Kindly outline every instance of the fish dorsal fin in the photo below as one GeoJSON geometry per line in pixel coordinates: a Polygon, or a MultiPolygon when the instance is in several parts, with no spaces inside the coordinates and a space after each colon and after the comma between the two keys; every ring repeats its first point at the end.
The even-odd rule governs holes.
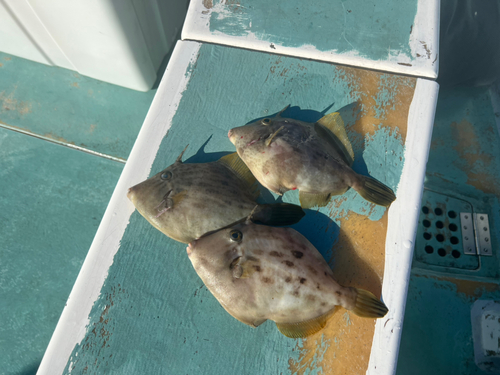
{"type": "Polygon", "coordinates": [[[319,136],[320,136],[336,149],[345,162],[350,166],[352,165],[354,158],[354,153],[346,132],[343,120],[338,112],[335,112],[330,114],[326,115],[316,122],[315,129],[319,136]],[[328,129],[334,136],[324,131],[324,128],[328,129]]]}
{"type": "Polygon", "coordinates": [[[323,207],[327,205],[331,197],[331,193],[323,194],[316,194],[308,193],[301,191],[299,191],[299,199],[301,207],[305,209],[311,208],[316,206],[323,207]]]}
{"type": "Polygon", "coordinates": [[[245,183],[255,199],[259,196],[260,192],[257,185],[257,181],[250,170],[238,155],[236,152],[224,156],[217,161],[227,167],[231,170],[245,183]]]}
{"type": "Polygon", "coordinates": [[[271,145],[272,141],[277,134],[283,129],[284,129],[285,126],[284,125],[282,126],[272,134],[271,134],[265,142],[265,144],[268,148],[271,145]]]}
{"type": "Polygon", "coordinates": [[[234,278],[241,279],[250,277],[256,271],[260,270],[260,262],[257,258],[240,256],[234,260],[231,264],[233,275],[234,278]]]}
{"type": "Polygon", "coordinates": [[[291,106],[289,105],[288,105],[280,111],[275,117],[277,118],[281,117],[282,113],[283,113],[291,106]]]}
{"type": "Polygon", "coordinates": [[[333,309],[322,315],[318,317],[308,320],[300,322],[294,323],[276,323],[278,330],[284,335],[290,338],[303,338],[311,335],[319,331],[325,327],[328,321],[337,309],[337,305],[333,309]]]}
{"type": "Polygon", "coordinates": [[[189,145],[190,144],[188,144],[181,153],[176,160],[176,164],[178,162],[182,163],[182,157],[189,145]]]}

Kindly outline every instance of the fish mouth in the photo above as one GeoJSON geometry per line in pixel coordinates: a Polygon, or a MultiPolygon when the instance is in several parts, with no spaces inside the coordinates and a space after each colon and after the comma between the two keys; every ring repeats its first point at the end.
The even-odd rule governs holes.
{"type": "Polygon", "coordinates": [[[247,147],[251,146],[257,142],[261,140],[262,137],[257,138],[259,139],[255,139],[251,141],[248,143],[247,142],[247,147]]]}
{"type": "Polygon", "coordinates": [[[195,243],[196,245],[197,240],[194,240],[190,242],[186,248],[187,255],[190,256],[192,253],[194,249],[195,243]]]}
{"type": "Polygon", "coordinates": [[[127,192],[127,197],[130,201],[134,202],[135,195],[134,188],[135,187],[130,187],[127,192]]]}

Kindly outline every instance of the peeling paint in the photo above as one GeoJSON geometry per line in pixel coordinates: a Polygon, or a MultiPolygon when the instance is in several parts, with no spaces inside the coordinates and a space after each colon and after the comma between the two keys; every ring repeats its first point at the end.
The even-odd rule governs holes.
{"type": "Polygon", "coordinates": [[[0,100],[2,107],[2,111],[14,111],[18,113],[22,117],[31,112],[32,112],[32,103],[16,99],[15,95],[17,88],[15,85],[13,89],[9,94],[4,91],[0,92],[0,100]]]}
{"type": "MultiPolygon", "coordinates": [[[[76,374],[87,368],[91,373],[98,363],[100,373],[112,370],[122,373],[157,373],[167,362],[171,373],[198,373],[210,371],[219,374],[249,373],[256,365],[262,373],[304,374],[333,373],[364,373],[368,363],[375,320],[356,317],[342,309],[336,312],[323,331],[305,340],[291,340],[280,334],[272,322],[267,322],[255,329],[245,326],[227,314],[198,278],[185,254],[185,245],[164,237],[136,212],[131,217],[100,294],[91,311],[84,339],[75,347],[70,361],[76,374]],[[117,284],[128,290],[118,298],[117,284]]],[[[321,118],[323,109],[342,110],[355,151],[355,170],[371,175],[397,190],[403,162],[407,115],[416,79],[395,76],[382,79],[382,74],[309,61],[206,44],[201,46],[196,59],[185,69],[189,81],[181,98],[170,129],[161,144],[151,170],[152,175],[173,162],[188,140],[190,144],[185,157],[187,161],[201,162],[223,151],[233,151],[233,146],[226,137],[229,129],[263,116],[274,114],[288,104],[290,117],[311,122],[321,118]],[[371,107],[390,102],[396,105],[378,113],[371,107]],[[394,95],[377,95],[377,90],[394,90],[394,95]],[[359,100],[360,108],[350,105],[359,100]]],[[[379,294],[380,287],[374,289],[373,280],[380,282],[383,272],[384,243],[387,226],[386,209],[367,204],[353,190],[316,212],[310,209],[305,219],[294,227],[305,235],[331,263],[346,284],[363,286],[379,294]],[[349,250],[358,257],[343,257],[349,250]],[[364,226],[370,228],[369,234],[360,230],[364,226]]],[[[295,191],[283,195],[283,202],[299,202],[295,191]]],[[[273,194],[265,193],[261,199],[273,202],[273,194]]]]}
{"type": "MultiPolygon", "coordinates": [[[[417,8],[416,2],[394,3],[362,3],[351,1],[330,1],[324,0],[310,4],[306,8],[301,4],[293,2],[275,2],[239,0],[215,0],[211,12],[209,28],[211,33],[221,33],[233,36],[244,36],[251,37],[285,47],[307,47],[338,54],[351,53],[374,60],[386,58],[387,48],[392,49],[391,58],[404,54],[410,59],[410,50],[407,33],[397,32],[408,28],[413,23],[417,8]],[[280,16],[269,17],[269,14],[280,16]],[[397,10],[397,15],[392,14],[397,10]]],[[[204,1],[204,7],[208,9],[204,1]]]]}

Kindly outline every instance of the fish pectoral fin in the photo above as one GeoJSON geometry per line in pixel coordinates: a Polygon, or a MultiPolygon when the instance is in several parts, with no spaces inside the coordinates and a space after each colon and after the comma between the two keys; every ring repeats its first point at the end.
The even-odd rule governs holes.
{"type": "Polygon", "coordinates": [[[232,264],[233,276],[234,278],[241,279],[250,277],[253,273],[260,269],[260,262],[256,259],[245,259],[244,257],[240,257],[232,264]]]}
{"type": "Polygon", "coordinates": [[[186,190],[185,190],[178,193],[171,197],[168,198],[172,200],[172,207],[174,207],[178,204],[183,200],[185,199],[188,193],[186,190]]]}
{"type": "Polygon", "coordinates": [[[314,128],[317,134],[331,145],[340,155],[346,163],[350,166],[353,164],[354,157],[354,153],[346,132],[344,123],[339,113],[335,112],[327,115],[317,121],[314,128]]]}
{"type": "Polygon", "coordinates": [[[374,318],[380,318],[386,315],[388,311],[388,309],[384,303],[374,296],[371,292],[361,289],[355,288],[357,293],[355,304],[355,307],[352,309],[353,313],[361,317],[374,318]]]}
{"type": "Polygon", "coordinates": [[[318,194],[308,193],[301,191],[299,191],[299,197],[300,203],[302,208],[306,209],[311,208],[316,206],[323,207],[327,205],[331,197],[331,193],[323,194],[318,194]]]}
{"type": "Polygon", "coordinates": [[[326,326],[327,322],[335,312],[337,309],[337,305],[333,309],[322,315],[318,317],[308,320],[300,322],[292,323],[276,323],[278,330],[284,335],[290,338],[303,338],[311,335],[321,330],[326,326]]]}
{"type": "Polygon", "coordinates": [[[232,171],[245,183],[252,193],[252,194],[256,200],[260,193],[258,188],[257,181],[250,170],[236,152],[231,154],[224,156],[217,161],[224,165],[232,171]]]}
{"type": "Polygon", "coordinates": [[[284,129],[285,126],[284,125],[282,126],[272,134],[269,136],[265,142],[265,144],[268,148],[271,145],[272,141],[277,134],[283,129],[284,129]]]}

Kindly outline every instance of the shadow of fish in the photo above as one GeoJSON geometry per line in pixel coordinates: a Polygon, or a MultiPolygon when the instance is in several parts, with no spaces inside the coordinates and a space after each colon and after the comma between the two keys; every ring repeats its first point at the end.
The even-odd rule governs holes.
{"type": "Polygon", "coordinates": [[[191,242],[186,250],[194,268],[207,287],[227,312],[240,321],[253,327],[257,327],[268,319],[274,321],[282,334],[291,338],[305,337],[321,330],[339,305],[362,317],[375,318],[384,317],[388,310],[386,306],[371,293],[365,290],[339,285],[335,280],[331,269],[316,248],[304,237],[292,228],[276,228],[254,224],[244,219],[239,224],[231,225],[191,242]]]}
{"type": "MultiPolygon", "coordinates": [[[[148,179],[130,188],[127,195],[141,215],[145,218],[156,228],[168,236],[178,241],[187,243],[201,236],[207,232],[218,229],[243,218],[247,217],[255,206],[259,192],[255,178],[236,153],[224,156],[216,162],[188,164],[181,162],[184,151],[179,156],[174,164],[148,179]]],[[[292,204],[277,203],[259,205],[254,217],[256,222],[271,225],[289,225],[297,223],[305,214],[300,207],[292,204]]]]}
{"type": "Polygon", "coordinates": [[[228,137],[235,146],[238,154],[261,184],[270,190],[280,195],[289,190],[299,190],[300,203],[303,208],[327,205],[332,195],[339,195],[344,193],[352,186],[363,198],[378,205],[387,206],[396,198],[393,191],[382,183],[370,177],[359,175],[351,169],[354,154],[346,133],[342,119],[338,113],[333,113],[323,117],[315,123],[309,123],[280,116],[288,106],[272,118],[265,118],[250,124],[229,130],[228,137]]]}

